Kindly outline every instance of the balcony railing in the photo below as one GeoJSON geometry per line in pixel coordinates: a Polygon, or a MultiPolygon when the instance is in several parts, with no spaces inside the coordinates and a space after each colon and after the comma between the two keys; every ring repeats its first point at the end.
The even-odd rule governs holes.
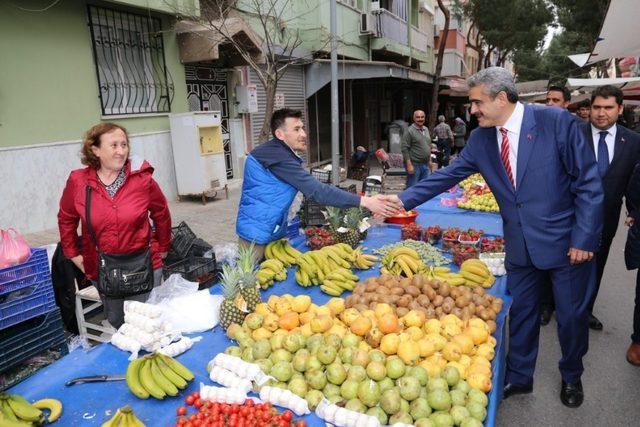
{"type": "Polygon", "coordinates": [[[407,26],[407,22],[395,15],[385,9],[380,9],[373,12],[375,23],[375,37],[383,37],[394,41],[403,45],[408,45],[407,26]]]}
{"type": "Polygon", "coordinates": [[[425,33],[421,31],[414,27],[412,27],[411,32],[411,46],[412,48],[424,53],[427,53],[429,47],[432,47],[433,43],[433,38],[431,38],[425,33]]]}

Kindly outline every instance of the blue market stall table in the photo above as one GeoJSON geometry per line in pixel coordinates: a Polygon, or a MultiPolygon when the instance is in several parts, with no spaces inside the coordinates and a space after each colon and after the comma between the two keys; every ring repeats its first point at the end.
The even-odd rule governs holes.
{"type": "MultiPolygon", "coordinates": [[[[80,384],[68,387],[64,385],[70,379],[101,374],[120,375],[124,374],[128,365],[128,354],[109,344],[103,344],[86,351],[79,349],[40,371],[25,381],[13,387],[10,392],[19,394],[30,400],[48,397],[59,399],[63,405],[63,414],[58,423],[65,426],[80,425],[100,425],[111,417],[120,406],[131,405],[136,415],[148,426],[161,426],[173,425],[176,420],[176,409],[184,403],[184,397],[200,388],[200,383],[211,384],[206,368],[208,362],[217,354],[224,351],[231,342],[220,328],[216,327],[213,332],[209,331],[201,334],[204,339],[177,359],[194,373],[196,379],[175,398],[139,400],[129,391],[125,381],[80,384]]],[[[492,363],[493,387],[489,397],[488,414],[484,425],[495,426],[497,410],[500,401],[505,367],[505,325],[511,299],[506,295],[506,275],[498,278],[488,293],[504,298],[503,307],[496,320],[496,354],[492,363]]],[[[470,212],[449,212],[441,206],[437,199],[422,205],[419,209],[418,223],[423,226],[432,225],[482,228],[487,234],[503,235],[499,215],[470,212]]],[[[318,305],[326,303],[331,297],[323,293],[318,287],[302,288],[295,283],[294,272],[290,270],[286,281],[278,283],[262,293],[264,302],[271,295],[279,295],[287,293],[294,295],[305,293],[318,305]]],[[[370,250],[400,240],[400,226],[382,226],[371,228],[364,246],[370,250]]],[[[309,426],[323,426],[324,422],[313,413],[304,417],[309,426]]],[[[378,276],[380,270],[374,267],[370,270],[356,271],[361,279],[378,276]]],[[[298,236],[293,243],[301,249],[306,250],[303,238],[298,236]]],[[[210,292],[220,293],[219,286],[214,286],[210,292]]]]}

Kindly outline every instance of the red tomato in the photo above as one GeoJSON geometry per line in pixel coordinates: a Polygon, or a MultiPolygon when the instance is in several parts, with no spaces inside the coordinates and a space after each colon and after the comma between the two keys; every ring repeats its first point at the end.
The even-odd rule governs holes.
{"type": "Polygon", "coordinates": [[[203,403],[201,400],[202,399],[197,398],[194,402],[195,403],[193,403],[196,408],[199,409],[202,407],[203,403]]]}
{"type": "Polygon", "coordinates": [[[185,398],[185,403],[190,406],[194,404],[195,398],[194,399],[193,395],[190,395],[185,398]]]}
{"type": "Polygon", "coordinates": [[[251,399],[246,399],[244,403],[247,407],[253,407],[255,404],[253,400],[251,399]]]}
{"type": "Polygon", "coordinates": [[[285,410],[282,416],[282,419],[287,422],[289,422],[292,420],[293,416],[292,412],[289,410],[285,410]]]}
{"type": "Polygon", "coordinates": [[[192,393],[192,396],[194,396],[194,399],[199,399],[200,397],[200,393],[196,391],[192,393]]]}
{"type": "Polygon", "coordinates": [[[307,424],[305,420],[300,419],[295,423],[295,427],[307,427],[307,424]]]}
{"type": "Polygon", "coordinates": [[[177,410],[177,415],[180,416],[185,415],[187,412],[187,408],[183,406],[179,406],[177,410]]]}

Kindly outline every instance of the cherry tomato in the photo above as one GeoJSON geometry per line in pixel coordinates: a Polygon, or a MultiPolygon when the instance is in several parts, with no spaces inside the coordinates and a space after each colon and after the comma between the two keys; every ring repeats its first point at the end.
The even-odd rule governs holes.
{"type": "Polygon", "coordinates": [[[199,399],[200,397],[200,393],[196,391],[192,393],[192,396],[194,396],[194,399],[199,399]]]}
{"type": "Polygon", "coordinates": [[[194,404],[195,398],[194,399],[193,395],[190,395],[185,398],[185,403],[190,406],[194,404]]]}
{"type": "Polygon", "coordinates": [[[300,419],[295,423],[295,427],[307,427],[307,424],[305,420],[300,419]]]}
{"type": "Polygon", "coordinates": [[[289,410],[285,410],[282,416],[282,419],[287,422],[289,422],[292,420],[293,416],[292,412],[289,410]]]}
{"type": "Polygon", "coordinates": [[[197,398],[194,402],[193,405],[198,409],[200,409],[202,407],[203,403],[201,400],[202,399],[197,398]]]}
{"type": "Polygon", "coordinates": [[[188,421],[193,422],[196,420],[196,416],[195,414],[191,414],[193,415],[189,416],[188,421]]]}
{"type": "Polygon", "coordinates": [[[179,406],[177,410],[177,415],[180,416],[185,415],[187,412],[187,408],[183,406],[179,406]]]}
{"type": "Polygon", "coordinates": [[[246,399],[244,403],[245,406],[249,407],[253,407],[255,403],[254,402],[252,399],[246,399]]]}

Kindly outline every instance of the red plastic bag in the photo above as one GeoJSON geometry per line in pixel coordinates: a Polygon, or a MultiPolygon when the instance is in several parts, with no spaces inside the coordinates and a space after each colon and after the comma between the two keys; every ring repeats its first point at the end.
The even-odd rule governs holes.
{"type": "Polygon", "coordinates": [[[15,230],[15,229],[11,228],[7,230],[0,229],[0,269],[10,267],[25,262],[30,257],[31,251],[29,246],[21,235],[15,230]]]}

